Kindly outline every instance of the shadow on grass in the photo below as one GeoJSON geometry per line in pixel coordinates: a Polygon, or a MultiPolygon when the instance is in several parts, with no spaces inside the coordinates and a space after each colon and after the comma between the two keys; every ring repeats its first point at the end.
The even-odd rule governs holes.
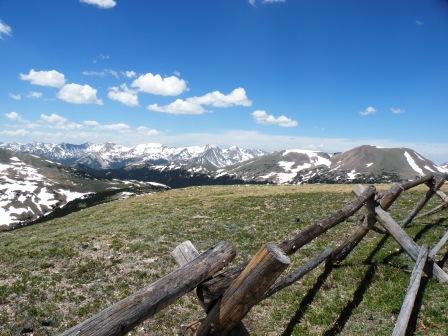
{"type": "MultiPolygon", "coordinates": [[[[389,262],[395,257],[401,254],[404,251],[401,249],[386,256],[381,263],[374,263],[373,258],[385,244],[389,236],[390,235],[385,235],[365,260],[364,264],[369,265],[359,285],[355,291],[352,298],[342,310],[330,329],[329,329],[323,334],[326,336],[331,336],[338,335],[342,331],[352,314],[353,310],[359,306],[363,299],[364,295],[372,283],[378,265],[381,264],[389,265],[389,262]]],[[[418,313],[420,309],[425,289],[427,285],[428,278],[426,276],[422,281],[419,291],[420,301],[417,298],[413,313],[409,325],[413,324],[415,329],[418,313]]],[[[425,225],[414,237],[414,241],[420,240],[430,229],[443,223],[445,219],[441,219],[436,222],[425,225]]]]}
{"type": "MultiPolygon", "coordinates": [[[[401,249],[388,255],[379,263],[373,262],[375,256],[385,244],[390,235],[385,234],[364,261],[363,264],[368,265],[368,268],[354,293],[352,298],[341,311],[338,317],[331,327],[323,334],[326,336],[332,336],[340,334],[351,316],[354,309],[356,309],[362,301],[365,294],[371,284],[376,273],[378,265],[388,265],[391,260],[402,253],[404,249],[401,249]]],[[[341,267],[336,265],[334,266],[326,266],[324,272],[320,275],[315,283],[302,300],[295,314],[291,319],[281,336],[287,336],[291,335],[294,329],[301,321],[310,304],[313,302],[318,292],[334,268],[341,267]]],[[[429,278],[425,276],[422,280],[411,318],[409,324],[408,333],[415,331],[417,320],[424,294],[429,278]]],[[[434,223],[429,223],[416,233],[412,240],[417,242],[432,228],[443,223],[448,218],[443,218],[434,223]]],[[[448,259],[448,251],[439,263],[441,267],[448,259]]]]}
{"type": "Polygon", "coordinates": [[[300,323],[303,317],[309,306],[313,301],[318,292],[329,276],[333,269],[330,264],[326,265],[324,270],[318,278],[313,286],[307,293],[300,303],[300,304],[295,314],[291,319],[286,328],[281,335],[284,336],[290,336],[292,333],[296,325],[300,323]]]}

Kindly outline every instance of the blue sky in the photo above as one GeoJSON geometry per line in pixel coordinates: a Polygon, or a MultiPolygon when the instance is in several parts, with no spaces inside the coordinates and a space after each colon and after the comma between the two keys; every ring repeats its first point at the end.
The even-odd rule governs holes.
{"type": "Polygon", "coordinates": [[[0,141],[98,142],[111,141],[127,144],[161,142],[170,145],[191,145],[213,143],[224,146],[233,144],[270,150],[295,147],[331,151],[340,151],[362,144],[412,147],[438,162],[448,161],[448,142],[446,133],[448,97],[448,1],[442,0],[367,0],[289,0],[283,1],[201,0],[63,0],[0,0],[0,141]]]}

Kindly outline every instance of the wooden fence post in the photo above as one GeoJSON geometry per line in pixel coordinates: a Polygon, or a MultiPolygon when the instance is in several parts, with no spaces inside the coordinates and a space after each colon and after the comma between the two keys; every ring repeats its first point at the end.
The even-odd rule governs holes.
{"type": "MultiPolygon", "coordinates": [[[[182,266],[195,259],[200,254],[190,240],[187,240],[180,244],[175,247],[171,254],[179,266],[182,266]]],[[[248,336],[250,335],[245,326],[240,322],[234,329],[232,336],[248,336]]],[[[196,329],[200,324],[199,320],[185,327],[181,334],[186,335],[193,335],[196,333],[196,329]]],[[[198,295],[198,299],[201,305],[207,313],[208,305],[204,304],[203,298],[198,295]]]]}
{"type": "Polygon", "coordinates": [[[318,266],[322,263],[326,261],[331,256],[332,252],[332,248],[327,248],[315,257],[310,260],[305,264],[296,269],[295,271],[279,279],[274,284],[264,295],[264,299],[269,297],[281,290],[291,285],[300,279],[318,266]]]}
{"type": "Polygon", "coordinates": [[[239,276],[235,279],[219,301],[215,304],[205,319],[201,324],[197,332],[197,336],[218,335],[226,335],[240,322],[253,306],[261,300],[266,292],[271,286],[282,272],[287,268],[290,263],[289,259],[280,248],[273,244],[267,244],[259,250],[239,276]]]}
{"type": "Polygon", "coordinates": [[[407,227],[423,208],[436,192],[444,183],[445,181],[445,176],[442,177],[438,179],[434,178],[434,179],[427,183],[429,189],[426,193],[419,201],[416,205],[414,209],[413,209],[402,223],[402,227],[407,227]]]}
{"type": "Polygon", "coordinates": [[[432,259],[446,243],[448,240],[448,231],[445,232],[445,233],[435,246],[430,250],[429,254],[429,258],[431,258],[432,259]]]}
{"type": "MultiPolygon", "coordinates": [[[[342,222],[355,213],[362,207],[367,200],[375,194],[375,189],[373,186],[364,191],[353,200],[340,209],[324,219],[315,221],[304,229],[295,234],[294,236],[283,241],[279,246],[287,255],[295,253],[298,249],[333,227],[342,222]]],[[[218,275],[212,279],[201,284],[198,289],[204,299],[204,303],[211,302],[221,296],[235,278],[239,275],[246,265],[244,264],[228,270],[218,275]]]]}
{"type": "Polygon", "coordinates": [[[61,335],[66,336],[107,336],[124,335],[142,321],[149,318],[176,300],[176,299],[197,287],[202,282],[207,279],[227,265],[235,256],[235,251],[228,242],[221,242],[216,245],[199,256],[189,263],[158,280],[150,285],[143,288],[132,295],[108,307],[92,317],[68,330],[61,335]]]}
{"type": "Polygon", "coordinates": [[[407,289],[406,295],[404,300],[393,331],[391,336],[405,336],[411,314],[414,306],[415,300],[417,294],[419,289],[424,267],[426,263],[428,256],[428,247],[424,244],[420,249],[416,262],[411,275],[409,285],[407,289]]]}
{"type": "MultiPolygon", "coordinates": [[[[384,211],[380,206],[376,206],[374,210],[377,219],[391,235],[399,244],[403,249],[414,261],[417,259],[420,248],[409,236],[400,225],[397,224],[388,212],[384,211]]],[[[431,271],[433,276],[437,278],[442,283],[448,282],[448,276],[431,258],[429,261],[431,265],[432,269],[431,271]]],[[[356,186],[358,187],[354,189],[356,194],[360,192],[365,188],[361,186],[356,186]]]]}

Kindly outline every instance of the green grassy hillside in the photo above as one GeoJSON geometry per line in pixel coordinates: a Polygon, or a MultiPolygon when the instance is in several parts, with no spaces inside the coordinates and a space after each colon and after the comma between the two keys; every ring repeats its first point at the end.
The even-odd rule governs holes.
{"type": "MultiPolygon", "coordinates": [[[[51,335],[64,330],[173,270],[176,266],[168,253],[180,242],[189,239],[200,249],[205,249],[220,240],[229,240],[238,250],[238,260],[248,259],[266,242],[278,242],[316,219],[322,218],[351,199],[350,187],[340,186],[226,186],[222,187],[199,187],[174,190],[112,202],[83,210],[64,217],[14,231],[0,234],[0,335],[17,335],[26,325],[34,330],[34,335],[51,335]]],[[[371,232],[345,261],[328,274],[318,268],[294,285],[255,307],[245,319],[245,323],[254,335],[278,335],[291,329],[294,335],[334,335],[337,328],[333,328],[338,321],[345,335],[389,335],[401,306],[413,264],[392,239],[383,240],[378,234],[371,232]],[[313,296],[315,288],[321,289],[313,296]],[[376,247],[377,253],[370,255],[376,247]]],[[[446,335],[448,331],[448,286],[439,284],[433,279],[423,279],[423,304],[420,308],[416,325],[417,335],[446,335]]],[[[203,313],[192,294],[185,297],[159,314],[154,320],[145,322],[132,335],[174,335],[180,325],[202,317],[203,313]]],[[[292,259],[294,268],[327,246],[334,246],[350,233],[356,222],[351,220],[338,226],[300,250],[292,259]]],[[[421,243],[435,243],[448,228],[447,212],[419,221],[406,230],[421,243]]],[[[423,193],[419,191],[405,193],[391,211],[396,219],[403,219],[423,193]]],[[[446,246],[437,258],[442,259],[447,253],[446,246]]]]}

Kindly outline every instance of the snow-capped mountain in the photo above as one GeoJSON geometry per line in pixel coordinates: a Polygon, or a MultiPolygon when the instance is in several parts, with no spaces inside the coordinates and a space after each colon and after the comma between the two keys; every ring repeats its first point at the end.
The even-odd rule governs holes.
{"type": "Polygon", "coordinates": [[[258,150],[243,149],[234,146],[226,149],[222,149],[214,145],[182,147],[171,147],[156,143],[141,144],[133,147],[127,147],[113,143],[76,145],[63,143],[59,144],[33,143],[25,144],[10,143],[12,144],[0,144],[0,148],[32,154],[67,165],[74,166],[80,165],[95,169],[115,169],[137,164],[147,164],[169,166],[177,168],[182,168],[205,172],[211,171],[263,155],[265,152],[258,150]]]}
{"type": "Polygon", "coordinates": [[[408,148],[382,148],[364,145],[345,152],[332,155],[327,153],[304,150],[288,150],[271,153],[239,164],[221,169],[216,172],[220,175],[230,175],[245,181],[253,181],[275,183],[342,183],[375,182],[386,182],[408,180],[430,173],[441,173],[446,172],[445,168],[438,166],[415,151],[408,148]]]}
{"type": "Polygon", "coordinates": [[[0,230],[9,229],[35,222],[45,216],[49,216],[58,212],[71,211],[77,210],[80,201],[83,207],[96,204],[123,196],[128,196],[132,193],[155,191],[167,188],[160,185],[148,182],[108,180],[100,180],[72,168],[65,167],[57,163],[31,155],[0,149],[0,230]]]}
{"type": "Polygon", "coordinates": [[[448,172],[448,162],[446,163],[441,165],[441,168],[445,170],[447,174],[448,172]]]}
{"type": "Polygon", "coordinates": [[[224,168],[217,171],[218,175],[232,175],[245,181],[251,181],[253,180],[261,182],[263,181],[273,183],[288,183],[292,181],[300,171],[323,165],[327,167],[331,165],[331,156],[327,153],[315,151],[295,149],[290,149],[267,154],[236,165],[224,168]]]}
{"type": "Polygon", "coordinates": [[[300,173],[293,179],[292,183],[309,182],[307,183],[325,182],[334,183],[373,182],[387,182],[409,180],[431,173],[443,173],[447,171],[444,168],[435,164],[430,160],[425,158],[417,152],[408,148],[383,148],[372,146],[364,145],[336,155],[331,157],[331,164],[326,167],[316,167],[316,169],[305,170],[300,173]]]}

